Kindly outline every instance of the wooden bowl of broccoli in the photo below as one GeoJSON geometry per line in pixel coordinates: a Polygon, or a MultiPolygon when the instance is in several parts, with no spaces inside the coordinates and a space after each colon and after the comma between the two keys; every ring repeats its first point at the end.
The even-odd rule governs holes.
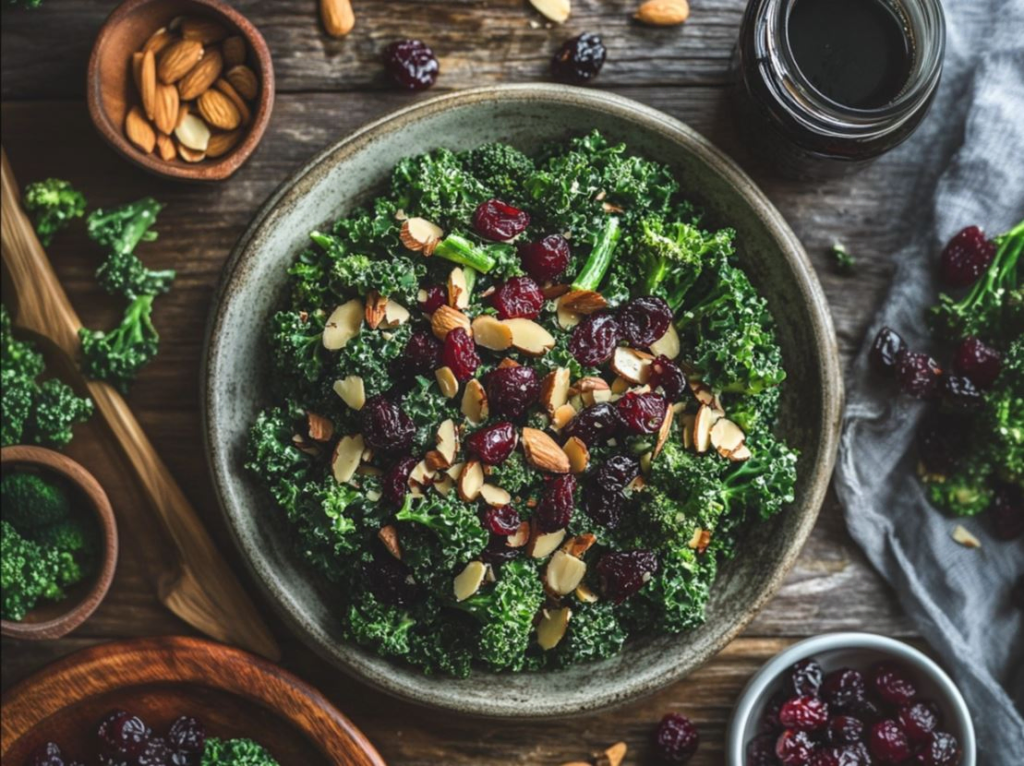
{"type": "Polygon", "coordinates": [[[59,452],[35,446],[9,446],[0,451],[2,511],[2,594],[0,632],[6,637],[34,640],[55,639],[67,635],[91,616],[106,595],[113,578],[118,552],[118,534],[109,498],[94,477],[78,463],[59,452]]]}

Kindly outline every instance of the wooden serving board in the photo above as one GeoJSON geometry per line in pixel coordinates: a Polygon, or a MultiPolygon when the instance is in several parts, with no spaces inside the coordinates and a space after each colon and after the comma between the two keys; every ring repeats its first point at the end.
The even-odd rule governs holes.
{"type": "Polygon", "coordinates": [[[316,690],[283,669],[246,652],[202,639],[166,637],[108,643],[80,651],[57,662],[17,685],[3,696],[1,757],[4,764],[23,765],[35,748],[48,741],[56,741],[67,756],[91,763],[95,748],[95,732],[98,721],[112,708],[122,708],[141,716],[156,732],[163,733],[179,715],[192,715],[203,721],[210,736],[253,738],[265,746],[283,766],[384,766],[384,761],[363,734],[316,690]]]}

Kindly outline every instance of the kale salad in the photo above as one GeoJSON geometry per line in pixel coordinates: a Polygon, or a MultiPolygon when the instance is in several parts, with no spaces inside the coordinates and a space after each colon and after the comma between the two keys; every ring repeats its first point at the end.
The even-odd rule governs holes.
{"type": "Polygon", "coordinates": [[[630,153],[595,132],[548,147],[533,157],[500,142],[457,153],[442,149],[399,161],[385,193],[312,237],[289,270],[288,297],[268,326],[274,404],[260,414],[251,430],[246,467],[261,480],[288,521],[301,554],[330,581],[340,623],[348,640],[430,672],[464,677],[475,667],[501,672],[555,668],[610,657],[633,635],[683,632],[700,624],[719,562],[731,556],[739,525],[772,516],[794,497],[797,454],[774,433],[785,369],[768,307],[735,260],[732,230],[707,230],[669,168],[630,153]]]}

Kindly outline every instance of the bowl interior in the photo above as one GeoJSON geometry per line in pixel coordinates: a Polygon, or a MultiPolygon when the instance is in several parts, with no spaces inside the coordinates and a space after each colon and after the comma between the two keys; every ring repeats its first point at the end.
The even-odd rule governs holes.
{"type": "Polygon", "coordinates": [[[625,701],[687,674],[724,646],[773,594],[814,522],[832,466],[842,390],[834,340],[823,296],[798,242],[777,213],[744,175],[695,133],[662,114],[620,97],[551,86],[508,87],[447,96],[401,112],[324,152],[271,199],[236,251],[210,323],[204,385],[207,444],[218,494],[232,530],[258,580],[298,633],[332,662],[383,689],[420,702],[480,715],[540,717],[580,713],[625,701]],[[283,517],[242,468],[247,430],[267,398],[264,337],[260,329],[281,299],[288,265],[307,240],[307,232],[370,198],[387,181],[391,167],[403,157],[438,147],[466,149],[487,141],[504,140],[530,153],[548,142],[583,133],[593,128],[645,155],[666,162],[675,170],[686,193],[706,210],[708,225],[736,228],[741,259],[775,313],[790,378],[781,428],[801,453],[796,503],[740,542],[738,556],[722,568],[708,608],[706,625],[681,636],[638,637],[616,659],[557,672],[495,676],[478,670],[467,680],[428,677],[339,640],[342,616],[333,608],[331,588],[312,575],[291,546],[283,517]]]}
{"type": "Polygon", "coordinates": [[[228,177],[252,151],[264,130],[272,103],[273,77],[266,45],[258,31],[234,10],[215,0],[129,0],[114,11],[97,38],[90,62],[88,92],[92,117],[101,133],[124,156],[151,171],[176,177],[218,179],[228,177]],[[223,156],[192,165],[177,157],[168,161],[141,152],[124,137],[123,125],[128,111],[140,102],[132,72],[132,53],[139,51],[152,34],[181,16],[197,16],[215,20],[246,40],[247,64],[259,77],[261,89],[253,108],[253,117],[242,140],[223,156]]]}

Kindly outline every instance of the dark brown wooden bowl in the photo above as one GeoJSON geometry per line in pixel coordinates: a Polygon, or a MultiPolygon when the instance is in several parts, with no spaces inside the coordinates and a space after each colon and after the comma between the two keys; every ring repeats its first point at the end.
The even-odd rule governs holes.
{"type": "Polygon", "coordinates": [[[113,11],[101,29],[94,44],[87,69],[87,102],[92,121],[103,138],[121,155],[138,166],[159,176],[192,181],[211,182],[227,179],[249,158],[264,134],[273,108],[275,87],[271,55],[264,39],[256,27],[237,11],[219,0],[126,0],[113,11]],[[145,154],[127,140],[123,131],[126,113],[139,99],[131,75],[131,57],[157,29],[168,25],[174,18],[185,15],[205,16],[218,21],[245,39],[249,53],[249,63],[260,78],[260,93],[252,111],[252,121],[241,141],[224,156],[191,164],[177,158],[167,162],[155,154],[145,154]]]}
{"type": "Polygon", "coordinates": [[[131,640],[90,647],[60,660],[20,683],[3,696],[1,755],[4,764],[24,764],[35,749],[49,741],[58,743],[67,756],[93,763],[96,724],[112,708],[121,708],[141,716],[157,732],[164,733],[177,716],[190,715],[201,719],[211,737],[256,739],[284,766],[386,766],[384,761],[364,735],[319,692],[293,675],[267,661],[237,649],[197,638],[164,637],[131,640]]]}
{"type": "Polygon", "coordinates": [[[67,635],[92,615],[105,596],[113,579],[118,553],[118,535],[114,515],[107,495],[94,477],[81,465],[65,455],[45,448],[30,446],[11,446],[0,449],[0,465],[5,473],[10,470],[32,470],[42,474],[52,474],[66,481],[72,490],[72,502],[87,505],[95,514],[102,538],[102,561],[96,574],[69,589],[67,598],[58,602],[44,602],[28,613],[22,622],[0,620],[0,634],[7,637],[35,640],[55,639],[67,635]]]}

